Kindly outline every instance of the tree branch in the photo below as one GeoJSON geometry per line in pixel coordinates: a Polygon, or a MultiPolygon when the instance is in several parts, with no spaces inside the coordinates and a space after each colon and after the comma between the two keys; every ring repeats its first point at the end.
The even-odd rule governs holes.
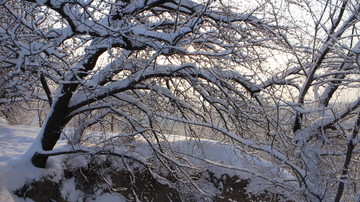
{"type": "Polygon", "coordinates": [[[45,92],[48,99],[48,102],[51,108],[52,103],[52,99],[51,92],[49,86],[48,86],[44,76],[42,72],[40,75],[40,81],[45,92]]]}
{"type": "Polygon", "coordinates": [[[339,181],[338,189],[336,195],[334,202],[339,202],[342,196],[344,190],[344,186],[345,182],[348,177],[347,174],[348,174],[349,166],[353,153],[353,151],[356,145],[358,144],[356,139],[359,132],[360,126],[360,113],[359,111],[357,119],[354,126],[351,137],[348,142],[346,155],[343,167],[339,181]]]}

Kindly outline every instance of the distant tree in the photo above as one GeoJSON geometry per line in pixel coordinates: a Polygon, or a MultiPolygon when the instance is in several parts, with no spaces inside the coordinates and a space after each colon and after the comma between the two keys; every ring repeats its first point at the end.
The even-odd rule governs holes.
{"type": "MultiPolygon", "coordinates": [[[[33,6],[33,5],[24,1],[18,1],[12,0],[5,3],[2,1],[0,8],[0,76],[0,111],[10,124],[27,124],[25,122],[28,118],[29,111],[34,111],[30,114],[34,115],[35,111],[39,114],[39,118],[44,117],[41,115],[43,108],[47,109],[44,105],[44,101],[47,99],[41,87],[41,82],[46,81],[41,69],[34,68],[34,62],[31,62],[30,56],[27,59],[27,65],[22,65],[22,62],[18,63],[18,58],[21,53],[21,46],[31,42],[32,32],[15,17],[23,17],[28,20],[31,14],[28,12],[33,6]]],[[[40,123],[42,120],[36,120],[40,123]]]]}
{"type": "Polygon", "coordinates": [[[267,113],[272,127],[271,136],[271,147],[265,146],[256,146],[265,150],[272,150],[274,154],[280,151],[286,160],[282,162],[290,165],[306,188],[305,197],[313,201],[326,201],[334,198],[338,202],[342,197],[346,200],[352,200],[355,195],[359,177],[356,171],[358,158],[356,146],[358,142],[360,94],[359,87],[360,70],[359,65],[359,50],[360,46],[359,27],[360,5],[358,1],[339,1],[326,0],[322,1],[291,1],[283,6],[272,5],[268,10],[272,10],[278,24],[286,25],[290,28],[285,32],[278,33],[287,49],[273,52],[280,54],[272,58],[278,61],[278,69],[273,71],[260,84],[255,84],[265,96],[272,99],[274,110],[268,109],[267,113]],[[342,194],[346,188],[346,195],[342,194]]]}

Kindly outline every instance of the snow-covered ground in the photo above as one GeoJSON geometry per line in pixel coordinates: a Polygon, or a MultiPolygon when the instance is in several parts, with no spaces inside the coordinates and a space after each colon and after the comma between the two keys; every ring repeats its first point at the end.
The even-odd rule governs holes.
{"type": "MultiPolygon", "coordinates": [[[[51,174],[54,176],[60,176],[58,172],[62,172],[61,163],[61,157],[50,158],[48,163],[49,165],[49,169],[39,169],[32,166],[29,156],[27,156],[26,151],[30,148],[40,129],[35,127],[23,126],[10,126],[2,124],[0,126],[0,202],[12,202],[33,201],[29,199],[25,200],[17,197],[10,193],[9,190],[13,190],[22,186],[26,181],[39,179],[43,176],[51,174]]],[[[124,201],[123,199],[116,195],[106,193],[97,197],[94,201],[100,202],[104,201],[124,201]]],[[[64,146],[66,143],[63,139],[58,143],[57,148],[64,146]]],[[[68,184],[68,187],[74,188],[69,191],[76,192],[74,189],[75,185],[68,184]]]]}
{"type": "MultiPolygon", "coordinates": [[[[172,144],[172,152],[180,154],[186,158],[193,164],[207,169],[220,177],[221,174],[226,173],[231,176],[238,175],[244,178],[251,178],[248,190],[253,192],[266,188],[270,188],[275,184],[279,184],[293,177],[284,170],[276,168],[272,164],[268,162],[242,152],[234,146],[218,142],[207,140],[192,140],[182,136],[167,136],[167,140],[172,144]]],[[[24,126],[14,126],[0,125],[0,202],[15,201],[25,201],[9,193],[9,190],[13,190],[17,189],[27,181],[35,179],[39,179],[43,176],[51,175],[60,178],[63,170],[62,156],[51,157],[48,162],[48,169],[39,169],[32,166],[29,156],[25,153],[30,146],[37,135],[39,128],[24,126]]],[[[145,141],[138,140],[137,147],[132,149],[133,154],[139,155],[146,159],[149,154],[150,148],[145,146],[145,141]]],[[[95,201],[124,201],[119,196],[106,193],[96,197],[95,201]]],[[[78,194],[74,184],[69,184],[67,190],[67,194],[74,197],[75,202],[78,194]]],[[[66,141],[62,140],[57,147],[58,150],[66,149],[66,141]]],[[[123,151],[120,148],[119,152],[123,151]]]]}
{"type": "Polygon", "coordinates": [[[29,148],[33,141],[39,130],[39,128],[32,127],[26,126],[10,126],[0,125],[0,166],[3,166],[7,164],[12,160],[19,157],[29,148]]]}
{"type": "Polygon", "coordinates": [[[10,126],[0,125],[0,201],[19,201],[13,197],[7,190],[21,185],[35,170],[27,160],[22,156],[26,150],[30,147],[39,129],[31,127],[25,126],[10,126]]]}

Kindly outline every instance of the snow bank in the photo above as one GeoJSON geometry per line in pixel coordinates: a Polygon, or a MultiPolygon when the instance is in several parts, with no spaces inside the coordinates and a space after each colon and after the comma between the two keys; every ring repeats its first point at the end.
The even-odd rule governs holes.
{"type": "Polygon", "coordinates": [[[30,163],[22,160],[21,155],[29,148],[33,141],[39,129],[25,126],[8,126],[0,125],[0,201],[14,201],[12,196],[7,190],[21,186],[26,180],[28,176],[32,176],[37,175],[36,169],[31,169],[30,163]]]}
{"type": "MultiPolygon", "coordinates": [[[[240,178],[249,180],[249,184],[247,187],[247,191],[255,194],[259,194],[265,190],[270,191],[273,193],[282,193],[284,189],[283,185],[285,184],[297,187],[296,183],[283,183],[286,181],[293,181],[296,179],[289,172],[282,168],[276,167],[274,164],[259,157],[254,154],[248,154],[238,147],[234,145],[205,139],[198,139],[175,135],[165,135],[165,138],[171,143],[172,149],[177,155],[183,156],[195,167],[205,168],[212,173],[219,179],[220,179],[224,173],[230,176],[239,176],[240,178]]],[[[138,150],[145,147],[137,147],[138,150]]]]}
{"type": "MultiPolygon", "coordinates": [[[[40,178],[45,175],[49,175],[53,176],[59,180],[61,168],[61,157],[50,159],[48,164],[51,169],[40,169],[36,168],[31,164],[28,150],[33,144],[37,136],[40,129],[35,127],[23,126],[12,126],[0,125],[0,201],[14,201],[13,197],[8,190],[14,190],[24,185],[27,181],[40,178]]],[[[59,147],[60,146],[64,145],[65,141],[60,141],[59,147]]],[[[14,200],[19,202],[19,199],[14,200]]]]}
{"type": "MultiPolygon", "coordinates": [[[[171,151],[168,157],[175,159],[180,156],[186,160],[186,165],[190,168],[207,170],[219,178],[224,174],[231,176],[239,175],[241,179],[249,179],[250,183],[248,187],[248,191],[255,192],[258,190],[271,189],[276,184],[284,183],[284,181],[293,179],[292,175],[282,168],[276,168],[273,164],[258,157],[246,153],[236,146],[219,142],[203,139],[197,139],[174,135],[164,135],[161,143],[163,147],[171,151]]],[[[17,189],[29,181],[36,179],[41,179],[42,176],[50,176],[53,181],[60,181],[63,174],[63,158],[67,156],[57,156],[49,158],[47,169],[39,169],[34,167],[30,161],[32,152],[25,152],[31,147],[36,147],[33,143],[37,138],[38,128],[23,126],[7,126],[1,125],[0,131],[0,201],[14,201],[14,196],[7,191],[17,189]]],[[[124,144],[119,144],[115,152],[130,155],[143,161],[152,157],[154,151],[143,138],[137,138],[131,142],[124,144]]],[[[75,200],[79,198],[79,194],[76,189],[74,181],[68,180],[65,188],[61,191],[63,195],[69,196],[75,200]]],[[[110,194],[104,194],[97,197],[95,201],[115,201],[123,201],[119,196],[110,194]]],[[[80,155],[72,160],[66,161],[73,167],[80,167],[86,165],[86,160],[80,155]]],[[[57,151],[69,150],[70,146],[65,146],[65,141],[60,141],[57,151]]],[[[99,133],[94,133],[93,137],[99,137],[99,133]]],[[[89,151],[92,151],[90,146],[89,151]]]]}

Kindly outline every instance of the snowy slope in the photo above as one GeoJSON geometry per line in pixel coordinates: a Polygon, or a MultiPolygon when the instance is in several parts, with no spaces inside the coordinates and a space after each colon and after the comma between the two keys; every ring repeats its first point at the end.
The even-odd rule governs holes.
{"type": "MultiPolygon", "coordinates": [[[[245,179],[251,179],[248,187],[248,191],[255,192],[258,190],[269,189],[271,190],[274,184],[280,184],[287,180],[291,180],[292,176],[284,170],[274,167],[271,163],[250,155],[243,153],[240,149],[228,144],[208,140],[190,139],[182,136],[164,135],[168,142],[164,142],[165,146],[167,143],[175,155],[179,154],[183,156],[193,165],[205,168],[219,177],[225,173],[231,176],[238,175],[245,179]]],[[[63,158],[67,155],[52,157],[48,160],[48,169],[38,169],[33,167],[29,160],[30,158],[25,152],[30,147],[38,132],[39,128],[23,126],[10,126],[0,125],[0,201],[24,201],[10,194],[8,190],[14,190],[19,188],[27,181],[34,179],[39,179],[43,176],[52,176],[55,181],[61,178],[63,171],[63,158]]],[[[136,141],[136,146],[131,152],[120,146],[118,152],[126,151],[128,155],[136,155],[146,160],[150,156],[151,150],[145,141],[141,138],[136,141]]],[[[75,188],[74,182],[68,181],[64,192],[73,197],[73,202],[79,198],[79,194],[75,188]]],[[[106,193],[96,197],[95,201],[124,201],[119,196],[106,193]]],[[[57,151],[68,150],[64,141],[60,141],[56,149],[57,151]]],[[[272,190],[277,193],[282,190],[272,190]]],[[[74,161],[74,163],[79,163],[79,161],[74,161]]]]}
{"type": "Polygon", "coordinates": [[[39,129],[31,127],[23,126],[10,126],[0,125],[0,201],[14,201],[12,196],[7,190],[21,185],[31,174],[35,171],[31,169],[32,167],[29,162],[24,161],[21,157],[24,152],[29,148],[37,133],[39,129]]]}
{"type": "Polygon", "coordinates": [[[8,126],[0,125],[0,166],[2,166],[8,163],[12,159],[16,158],[20,156],[29,148],[33,141],[36,135],[39,130],[39,128],[30,127],[26,126],[8,126]]]}
{"type": "MultiPolygon", "coordinates": [[[[30,162],[30,158],[26,155],[26,151],[30,148],[40,129],[35,127],[23,126],[14,126],[0,125],[0,202],[10,202],[25,201],[9,193],[9,190],[13,190],[22,186],[26,181],[39,179],[43,176],[51,175],[60,177],[59,173],[62,171],[61,164],[61,157],[56,157],[49,159],[49,169],[39,169],[34,167],[30,162]]],[[[123,201],[123,199],[115,195],[108,194],[104,194],[97,197],[94,201],[100,202],[105,201],[123,201]]],[[[76,190],[74,190],[75,185],[69,184],[68,186],[71,191],[76,194],[76,190]]],[[[61,147],[65,145],[65,141],[59,141],[57,148],[61,147]]],[[[26,201],[31,201],[28,198],[26,201]]]]}

